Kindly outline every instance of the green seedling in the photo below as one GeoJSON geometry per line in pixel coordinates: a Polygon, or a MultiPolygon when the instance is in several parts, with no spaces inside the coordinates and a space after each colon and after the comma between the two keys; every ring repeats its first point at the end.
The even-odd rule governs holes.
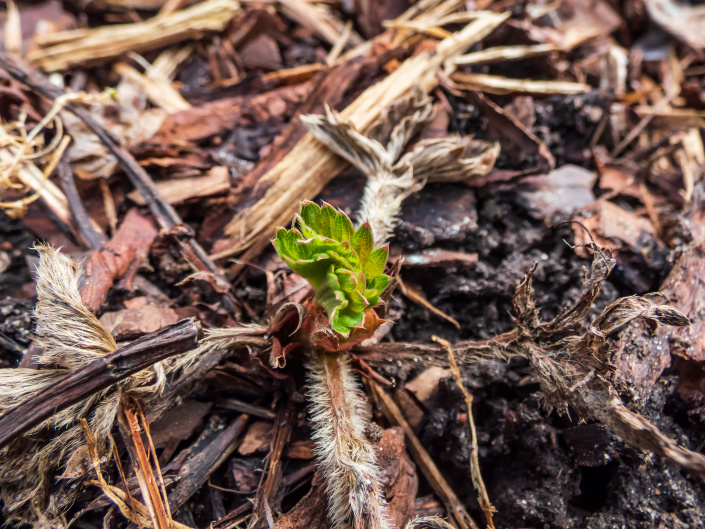
{"type": "Polygon", "coordinates": [[[312,202],[304,202],[294,220],[294,226],[290,229],[281,228],[277,232],[274,245],[281,258],[292,270],[310,283],[315,293],[313,302],[325,310],[333,330],[345,338],[349,337],[351,329],[362,327],[365,311],[379,304],[380,296],[389,283],[390,278],[383,273],[388,257],[388,247],[373,249],[373,233],[367,222],[356,229],[347,215],[327,204],[320,206],[312,202]]]}

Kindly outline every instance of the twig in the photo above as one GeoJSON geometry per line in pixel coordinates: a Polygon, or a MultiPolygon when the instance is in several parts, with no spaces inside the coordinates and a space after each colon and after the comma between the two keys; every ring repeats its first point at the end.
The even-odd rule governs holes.
{"type": "Polygon", "coordinates": [[[668,94],[655,105],[654,112],[643,116],[639,122],[615,148],[610,155],[613,159],[621,154],[624,150],[646,127],[654,117],[655,113],[664,110],[670,103],[677,94],[674,93],[668,94]]]}
{"type": "Polygon", "coordinates": [[[55,385],[17,406],[0,418],[0,448],[38,424],[55,414],[109,386],[160,361],[195,347],[201,331],[200,324],[193,319],[186,319],[142,337],[110,354],[92,362],[81,369],[74,371],[55,385]]]}
{"type": "Polygon", "coordinates": [[[408,448],[425,477],[440,500],[444,503],[446,510],[456,529],[479,529],[477,523],[473,520],[456,494],[441,473],[435,463],[409,425],[398,406],[390,396],[375,384],[369,384],[382,407],[382,412],[390,423],[402,427],[409,442],[408,448]]]}
{"type": "Polygon", "coordinates": [[[182,505],[205,484],[210,475],[234,452],[239,444],[235,442],[243,431],[249,419],[248,415],[244,414],[239,417],[200,452],[185,463],[180,472],[180,481],[168,497],[171,510],[175,511],[182,505]]]}
{"type": "Polygon", "coordinates": [[[267,458],[267,463],[264,476],[264,484],[258,491],[258,513],[260,516],[264,510],[271,504],[278,505],[278,497],[277,493],[282,483],[282,465],[281,458],[286,444],[290,436],[293,426],[295,408],[291,400],[288,405],[282,407],[278,419],[275,423],[275,434],[271,449],[267,458]]]}
{"type": "MultiPolygon", "coordinates": [[[[163,229],[168,230],[184,226],[183,222],[175,210],[161,195],[152,179],[127,150],[121,145],[119,140],[96,120],[88,110],[69,102],[65,107],[80,118],[91,131],[95,133],[114,155],[136,189],[141,193],[148,207],[163,229]]],[[[19,62],[12,59],[4,53],[0,52],[0,66],[16,79],[30,87],[43,97],[54,100],[65,95],[63,90],[51,84],[47,78],[19,62]]],[[[205,251],[195,239],[195,235],[189,228],[180,232],[177,242],[184,257],[195,270],[205,270],[215,275],[223,284],[227,282],[214,262],[210,259],[205,251]]],[[[224,294],[223,299],[226,308],[233,314],[234,310],[231,298],[224,294]]]]}
{"type": "Polygon", "coordinates": [[[264,419],[274,421],[277,417],[277,413],[263,407],[255,405],[231,398],[223,399],[216,402],[216,406],[224,409],[236,411],[264,419]]]}
{"type": "Polygon", "coordinates": [[[118,422],[123,439],[142,493],[143,500],[148,510],[153,526],[157,529],[169,529],[170,520],[162,498],[143,443],[137,417],[134,410],[136,405],[134,400],[128,397],[123,399],[118,414],[118,422]]]}
{"type": "MultiPolygon", "coordinates": [[[[252,501],[248,501],[229,513],[225,516],[212,524],[211,529],[225,529],[237,526],[241,521],[239,518],[246,515],[253,507],[252,501]]],[[[291,493],[302,485],[305,478],[314,473],[317,463],[312,463],[283,478],[283,486],[288,488],[292,487],[287,493],[291,493]]]]}
{"type": "Polygon", "coordinates": [[[66,197],[70,211],[77,228],[77,235],[85,246],[95,250],[101,247],[107,240],[105,236],[88,214],[82,202],[77,189],[70,166],[67,161],[60,161],[57,167],[57,173],[63,191],[66,197]]]}
{"type": "Polygon", "coordinates": [[[461,327],[460,323],[455,319],[436,307],[430,302],[426,298],[423,293],[410,285],[403,282],[399,276],[397,279],[401,292],[412,301],[423,306],[425,308],[437,316],[453,324],[458,329],[462,328],[461,327]]]}
{"type": "Polygon", "coordinates": [[[479,468],[478,445],[477,434],[472,411],[473,396],[468,392],[463,383],[459,369],[454,357],[450,342],[433,335],[433,340],[442,345],[447,352],[451,369],[456,381],[464,396],[468,412],[468,423],[471,434],[471,476],[473,484],[478,492],[480,505],[484,512],[486,517],[489,529],[494,529],[493,518],[493,513],[497,511],[492,505],[489,499],[485,485],[479,468]]]}

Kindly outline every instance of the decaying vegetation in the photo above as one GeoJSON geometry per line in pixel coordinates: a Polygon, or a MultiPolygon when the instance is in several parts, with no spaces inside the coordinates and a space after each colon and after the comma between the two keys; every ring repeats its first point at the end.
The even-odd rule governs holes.
{"type": "Polygon", "coordinates": [[[0,502],[5,522],[36,527],[88,527],[333,529],[560,527],[695,527],[705,514],[703,435],[705,268],[702,15],[698,9],[659,0],[532,3],[437,0],[380,2],[115,0],[22,2],[7,2],[0,57],[0,312],[0,502]]]}

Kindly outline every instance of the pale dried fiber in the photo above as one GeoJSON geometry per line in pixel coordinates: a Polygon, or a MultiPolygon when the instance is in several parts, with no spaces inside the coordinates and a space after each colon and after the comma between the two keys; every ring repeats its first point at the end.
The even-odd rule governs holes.
{"type": "Polygon", "coordinates": [[[423,124],[433,117],[433,107],[428,96],[418,94],[394,103],[371,128],[367,136],[358,132],[351,123],[342,119],[340,115],[328,108],[325,116],[308,115],[301,118],[315,137],[340,156],[363,172],[368,178],[357,219],[358,224],[369,222],[375,236],[375,246],[383,246],[391,239],[394,228],[397,224],[403,201],[409,196],[422,188],[427,181],[444,182],[455,182],[487,174],[493,167],[499,152],[499,145],[452,136],[447,138],[422,140],[412,151],[402,156],[404,149],[423,124]]]}
{"type": "MultiPolygon", "coordinates": [[[[168,376],[194,363],[204,351],[196,351],[156,364],[57,413],[15,440],[0,451],[0,498],[3,502],[6,518],[11,521],[54,525],[72,503],[80,489],[72,485],[74,480],[55,482],[71,456],[84,442],[79,420],[86,419],[97,440],[97,447],[101,456],[110,457],[112,448],[110,434],[123,393],[148,399],[161,394],[168,376]]],[[[35,248],[40,257],[37,273],[36,340],[44,348],[37,360],[40,369],[0,369],[0,415],[63,379],[77,369],[116,350],[115,340],[95,316],[83,305],[79,292],[80,267],[64,254],[48,245],[40,245],[35,248]]]]}

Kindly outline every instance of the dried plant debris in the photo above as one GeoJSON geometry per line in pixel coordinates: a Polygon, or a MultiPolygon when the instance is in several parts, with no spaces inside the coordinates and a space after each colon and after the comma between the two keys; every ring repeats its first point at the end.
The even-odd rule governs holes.
{"type": "Polygon", "coordinates": [[[0,500],[11,523],[26,521],[39,527],[77,524],[116,526],[231,528],[244,525],[281,529],[449,527],[441,518],[412,520],[414,515],[439,515],[460,529],[473,529],[489,518],[498,527],[695,527],[705,514],[703,443],[702,265],[705,74],[703,7],[672,0],[471,3],[454,0],[345,1],[121,0],[14,2],[0,9],[4,47],[0,59],[0,292],[13,296],[0,299],[0,367],[0,390],[0,500]],[[126,352],[168,350],[170,328],[194,327],[177,354],[132,376],[112,370],[126,352]],[[37,291],[29,273],[32,240],[41,240],[37,291]],[[99,365],[110,375],[91,377],[74,395],[62,390],[99,365]],[[87,250],[83,276],[68,256],[87,250]],[[425,478],[420,499],[411,457],[425,478]],[[34,344],[30,311],[39,293],[34,344]],[[593,260],[581,290],[583,260],[593,260]],[[452,345],[433,343],[432,336],[444,336],[452,345]]]}
{"type": "Polygon", "coordinates": [[[311,115],[301,117],[312,133],[323,143],[366,175],[367,180],[360,209],[357,216],[358,223],[369,222],[375,235],[375,245],[384,245],[391,239],[393,230],[397,223],[403,201],[412,194],[420,190],[428,182],[458,182],[485,175],[492,169],[499,152],[499,144],[491,144],[457,136],[422,140],[409,152],[404,154],[405,147],[423,125],[433,117],[433,105],[428,97],[419,95],[396,103],[373,124],[367,136],[363,135],[335,112],[328,108],[325,116],[311,115]]]}
{"type": "Polygon", "coordinates": [[[112,97],[112,90],[101,94],[88,94],[84,92],[69,94],[56,100],[49,112],[28,132],[26,128],[26,115],[15,121],[3,122],[0,130],[0,195],[3,199],[6,193],[26,195],[11,201],[0,201],[0,208],[12,217],[20,217],[26,214],[28,205],[40,198],[56,216],[67,225],[72,224],[66,196],[49,178],[57,166],[69,144],[70,138],[64,134],[64,122],[57,116],[65,105],[72,102],[86,103],[97,102],[104,103],[112,97]],[[44,136],[53,128],[48,136],[52,139],[48,142],[44,136]]]}
{"type": "Polygon", "coordinates": [[[205,32],[222,30],[241,8],[236,0],[210,0],[172,14],[153,18],[144,22],[134,24],[106,26],[100,28],[71,30],[39,37],[36,42],[38,48],[28,55],[28,59],[46,71],[56,71],[78,65],[101,63],[110,58],[115,58],[128,51],[141,52],[184,41],[201,35],[205,32]]]}
{"type": "MultiPolygon", "coordinates": [[[[72,457],[81,459],[83,436],[79,422],[85,418],[97,440],[97,448],[102,458],[110,458],[112,447],[111,431],[122,395],[148,399],[159,396],[165,387],[167,376],[184,368],[194,361],[193,354],[168,360],[140,372],[60,412],[0,450],[0,488],[6,516],[11,520],[38,523],[44,521],[49,522],[61,517],[74,500],[79,489],[74,486],[75,480],[83,477],[83,472],[72,472],[57,484],[72,457]]],[[[0,370],[0,415],[60,381],[73,371],[116,350],[116,342],[96,317],[83,303],[78,288],[81,270],[68,256],[49,246],[36,246],[40,256],[37,272],[36,340],[44,350],[37,359],[40,369],[21,368],[0,370]]]]}
{"type": "Polygon", "coordinates": [[[616,389],[623,385],[611,363],[612,347],[607,338],[611,332],[639,317],[654,327],[659,325],[690,326],[688,318],[675,308],[655,302],[656,297],[633,296],[620,299],[611,304],[597,317],[583,334],[566,334],[586,316],[600,289],[616,262],[609,251],[593,245],[594,256],[590,274],[584,281],[581,298],[577,304],[550,321],[541,322],[531,293],[533,271],[527,275],[517,289],[514,297],[515,319],[518,325],[517,345],[524,350],[539,380],[548,407],[567,414],[572,409],[581,419],[598,421],[624,441],[636,447],[670,459],[705,479],[705,456],[681,447],[664,435],[646,419],[626,408],[616,389]]]}

